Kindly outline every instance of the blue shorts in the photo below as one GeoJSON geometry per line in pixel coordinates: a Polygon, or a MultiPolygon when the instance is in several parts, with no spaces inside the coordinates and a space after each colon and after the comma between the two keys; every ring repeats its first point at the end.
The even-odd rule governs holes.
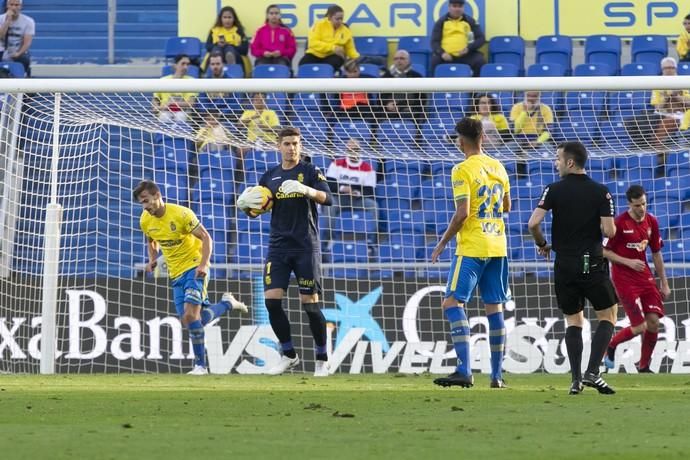
{"type": "Polygon", "coordinates": [[[466,304],[470,301],[474,290],[478,285],[482,299],[485,304],[495,304],[504,303],[510,299],[510,294],[508,286],[508,266],[507,257],[492,257],[488,258],[466,257],[455,255],[451,263],[445,297],[453,297],[458,301],[466,304]]]}
{"type": "Polygon", "coordinates": [[[196,305],[204,306],[209,304],[207,293],[208,275],[204,278],[195,278],[196,267],[187,271],[172,281],[173,295],[176,311],[178,316],[183,316],[185,308],[184,307],[185,303],[190,303],[196,305]]]}
{"type": "Polygon", "coordinates": [[[287,254],[273,253],[269,251],[264,268],[264,290],[280,288],[287,291],[291,273],[294,273],[297,280],[300,294],[306,295],[321,294],[321,268],[320,261],[321,255],[317,252],[310,252],[294,254],[287,254]]]}

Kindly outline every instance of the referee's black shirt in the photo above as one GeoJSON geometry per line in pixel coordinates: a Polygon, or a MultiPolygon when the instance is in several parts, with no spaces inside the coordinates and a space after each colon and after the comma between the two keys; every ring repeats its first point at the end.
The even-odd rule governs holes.
{"type": "Polygon", "coordinates": [[[596,182],[585,174],[569,174],[560,181],[546,187],[537,206],[547,211],[551,210],[553,215],[552,232],[552,248],[557,255],[570,256],[579,256],[587,252],[594,256],[603,256],[602,248],[601,217],[615,217],[615,212],[613,199],[606,186],[596,182]]]}

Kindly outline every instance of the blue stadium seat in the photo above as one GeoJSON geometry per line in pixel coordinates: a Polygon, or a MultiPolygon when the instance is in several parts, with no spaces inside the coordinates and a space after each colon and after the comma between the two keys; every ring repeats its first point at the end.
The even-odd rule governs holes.
{"type": "Polygon", "coordinates": [[[543,36],[538,38],[536,44],[536,62],[539,64],[557,64],[562,66],[566,74],[569,75],[572,73],[572,56],[573,50],[571,37],[562,35],[553,35],[551,36],[543,36]]]}
{"type": "Polygon", "coordinates": [[[274,64],[261,64],[254,67],[252,75],[253,75],[253,78],[290,78],[291,75],[290,68],[284,65],[274,64]]]}
{"type": "Polygon", "coordinates": [[[418,161],[404,159],[395,159],[391,160],[387,160],[384,165],[384,172],[387,174],[403,174],[407,176],[420,176],[425,168],[425,164],[418,161]]]}
{"type": "Polygon", "coordinates": [[[402,120],[388,121],[380,123],[377,138],[382,148],[387,151],[402,153],[409,153],[408,150],[413,143],[417,134],[417,127],[412,121],[402,120]]]}
{"type": "Polygon", "coordinates": [[[422,66],[426,69],[428,69],[429,65],[430,45],[428,36],[404,36],[399,39],[397,50],[407,50],[410,54],[410,59],[412,64],[418,64],[422,66]]]}
{"type": "Polygon", "coordinates": [[[460,160],[456,161],[448,160],[450,161],[434,161],[430,164],[430,168],[431,177],[435,179],[440,176],[443,177],[450,177],[451,173],[453,167],[460,162],[460,160]]]}
{"type": "Polygon", "coordinates": [[[494,36],[489,42],[489,62],[499,64],[511,64],[517,67],[520,75],[524,75],[525,71],[524,67],[525,43],[521,37],[517,36],[494,36]]]}
{"type": "Polygon", "coordinates": [[[201,201],[212,201],[215,203],[221,202],[232,203],[235,191],[233,175],[233,172],[229,170],[213,169],[206,169],[200,174],[199,181],[194,190],[198,190],[201,201]]]}
{"type": "Polygon", "coordinates": [[[188,178],[186,174],[172,173],[168,172],[154,171],[154,180],[161,189],[162,194],[165,200],[173,203],[182,204],[188,200],[188,178]]]}
{"type": "Polygon", "coordinates": [[[360,64],[360,72],[362,76],[366,77],[377,78],[381,76],[381,68],[374,64],[360,64]]]}
{"type": "Polygon", "coordinates": [[[354,234],[356,239],[367,239],[367,235],[373,235],[377,230],[377,219],[373,212],[357,211],[342,211],[339,217],[336,221],[336,228],[335,230],[344,234],[354,234]]]}
{"type": "Polygon", "coordinates": [[[388,55],[388,41],[386,37],[355,37],[354,39],[355,47],[361,56],[370,57],[377,57],[381,58],[384,63],[388,55]]]}
{"type": "MultiPolygon", "coordinates": [[[[606,94],[604,91],[571,91],[566,93],[566,109],[569,111],[587,111],[597,114],[601,113],[605,110],[606,94]]],[[[590,120],[591,123],[594,120],[590,120]]]]}
{"type": "Polygon", "coordinates": [[[365,263],[369,261],[369,250],[367,245],[365,242],[345,241],[334,241],[331,252],[334,263],[365,263]]]}
{"type": "Polygon", "coordinates": [[[334,74],[334,70],[332,66],[328,64],[321,63],[317,64],[306,64],[298,66],[297,78],[333,78],[334,74]]]}
{"type": "Polygon", "coordinates": [[[400,233],[420,234],[424,234],[425,228],[424,213],[419,210],[406,210],[388,209],[388,231],[391,233],[402,232],[400,233]]]}
{"type": "Polygon", "coordinates": [[[328,141],[329,127],[325,118],[318,112],[314,113],[296,112],[296,113],[292,120],[292,125],[297,128],[301,129],[303,133],[302,142],[305,146],[310,146],[323,148],[323,144],[328,141]]]}
{"type": "Polygon", "coordinates": [[[263,264],[268,251],[268,233],[258,234],[254,233],[240,232],[238,235],[238,241],[235,253],[234,260],[237,263],[250,264],[263,264]]]}
{"type": "Polygon", "coordinates": [[[607,64],[610,68],[610,75],[619,75],[621,53],[622,47],[620,37],[613,35],[593,35],[588,37],[585,42],[585,62],[589,64],[596,63],[607,64]]]}
{"type": "Polygon", "coordinates": [[[436,199],[449,200],[453,200],[450,176],[444,177],[440,175],[432,179],[429,179],[422,182],[420,196],[422,200],[432,200],[436,199]]]}
{"type": "Polygon", "coordinates": [[[422,77],[427,77],[427,69],[424,65],[417,63],[412,63],[411,65],[413,70],[414,70],[419,73],[422,77]]]}
{"type": "Polygon", "coordinates": [[[551,63],[540,63],[536,64],[533,64],[528,67],[527,72],[527,77],[560,77],[566,75],[566,70],[561,64],[551,63]]]}
{"type": "Polygon", "coordinates": [[[666,175],[671,177],[676,176],[690,176],[690,153],[686,150],[681,150],[683,151],[668,152],[665,159],[666,171],[666,175]]]}
{"type": "MultiPolygon", "coordinates": [[[[229,65],[224,65],[223,70],[225,78],[244,78],[244,67],[240,64],[231,64],[229,65]]],[[[205,73],[206,78],[211,77],[211,71],[210,66],[205,73]]]]}
{"type": "Polygon", "coordinates": [[[400,173],[402,174],[387,174],[384,178],[384,182],[377,185],[376,190],[377,196],[409,200],[418,198],[420,193],[421,179],[419,175],[409,175],[400,173]]]}
{"type": "Polygon", "coordinates": [[[265,100],[267,108],[276,111],[281,118],[289,108],[289,99],[287,93],[283,92],[273,92],[265,94],[265,100]]]}
{"type": "Polygon", "coordinates": [[[651,98],[651,92],[647,91],[614,91],[608,93],[608,101],[607,101],[609,116],[614,119],[618,117],[625,119],[632,118],[650,108],[649,102],[651,98]]]}
{"type": "Polygon", "coordinates": [[[197,162],[200,172],[209,169],[217,169],[229,171],[233,170],[235,166],[235,160],[232,152],[228,150],[221,151],[215,151],[211,152],[207,151],[197,152],[197,162]]]}
{"type": "Polygon", "coordinates": [[[426,199],[422,201],[422,211],[417,210],[412,212],[423,214],[423,218],[426,230],[440,234],[446,229],[455,211],[455,204],[452,199],[440,199],[426,200],[426,199]]]}
{"type": "Polygon", "coordinates": [[[679,63],[677,71],[679,76],[680,75],[690,75],[690,63],[686,62],[682,62],[680,63],[679,63]]]}
{"type": "Polygon", "coordinates": [[[633,63],[650,63],[659,66],[660,61],[668,55],[668,40],[666,36],[660,35],[640,35],[632,37],[631,55],[633,63]]]}
{"type": "Polygon", "coordinates": [[[325,174],[329,167],[333,161],[333,158],[323,155],[312,155],[310,159],[311,163],[318,168],[325,174]]]}
{"type": "MultiPolygon", "coordinates": [[[[199,67],[194,65],[189,65],[187,71],[187,75],[194,78],[199,78],[200,74],[199,67]]],[[[174,74],[174,70],[172,65],[164,65],[161,70],[161,75],[162,77],[174,74]]]]}
{"type": "Polygon", "coordinates": [[[655,63],[647,62],[639,62],[633,63],[626,64],[622,67],[621,72],[621,76],[654,76],[660,74],[660,66],[659,62],[655,63]]]}
{"type": "Polygon", "coordinates": [[[190,154],[192,150],[192,146],[188,140],[183,138],[172,138],[167,136],[163,138],[163,143],[154,147],[154,169],[161,171],[167,171],[172,172],[177,171],[186,174],[188,170],[190,154]]]}
{"type": "Polygon", "coordinates": [[[457,118],[461,118],[466,108],[469,108],[471,101],[471,94],[462,92],[433,92],[431,95],[431,105],[430,110],[436,112],[438,118],[451,121],[457,118]]]}
{"type": "Polygon", "coordinates": [[[213,233],[222,232],[226,232],[231,228],[230,223],[230,219],[227,213],[228,207],[221,203],[208,203],[202,201],[200,205],[194,210],[200,220],[206,229],[213,233]]]}
{"type": "Polygon", "coordinates": [[[418,235],[403,233],[391,233],[387,242],[379,243],[379,259],[381,263],[400,262],[416,262],[423,254],[425,243],[423,235],[418,235]]]}
{"type": "Polygon", "coordinates": [[[182,54],[189,56],[190,59],[199,59],[201,55],[202,45],[199,39],[195,37],[172,37],[167,40],[165,50],[165,57],[169,59],[182,54]]]}
{"type": "Polygon", "coordinates": [[[315,113],[313,112],[319,113],[322,106],[322,101],[320,93],[296,93],[292,100],[293,108],[293,112],[298,113],[315,113]]]}
{"type": "Polygon", "coordinates": [[[353,120],[351,121],[341,121],[336,123],[333,128],[334,137],[343,141],[345,141],[350,138],[354,138],[368,142],[372,137],[372,128],[365,120],[353,120]]]}
{"type": "Polygon", "coordinates": [[[23,78],[26,76],[25,72],[24,67],[21,63],[12,61],[2,61],[0,64],[0,68],[6,69],[9,73],[11,77],[16,78],[23,78]]]}
{"type": "Polygon", "coordinates": [[[611,178],[611,174],[614,168],[615,163],[612,157],[602,158],[590,157],[587,162],[586,169],[589,176],[600,182],[608,182],[611,178]]]}
{"type": "Polygon", "coordinates": [[[440,64],[435,68],[434,73],[434,77],[460,77],[467,78],[472,77],[472,70],[470,66],[465,64],[440,64]]]}
{"type": "Polygon", "coordinates": [[[480,73],[480,77],[515,77],[519,76],[519,68],[512,64],[494,64],[490,63],[482,66],[480,73]]]}
{"type": "Polygon", "coordinates": [[[584,63],[576,66],[574,72],[574,76],[606,76],[615,75],[614,71],[608,64],[602,63],[584,63]]]}
{"type": "Polygon", "coordinates": [[[422,126],[421,129],[422,137],[427,145],[438,151],[444,151],[455,155],[458,151],[457,148],[448,136],[454,134],[455,130],[454,130],[456,122],[451,118],[447,117],[431,119],[422,126]]]}
{"type": "Polygon", "coordinates": [[[253,150],[244,155],[244,170],[255,170],[261,173],[265,172],[268,169],[280,163],[281,159],[280,153],[276,151],[271,151],[253,150]]]}

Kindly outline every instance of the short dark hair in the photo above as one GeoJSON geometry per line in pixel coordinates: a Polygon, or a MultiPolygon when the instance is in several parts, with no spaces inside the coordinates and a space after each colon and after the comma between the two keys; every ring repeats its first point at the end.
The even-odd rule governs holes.
{"type": "Polygon", "coordinates": [[[190,60],[191,63],[191,58],[186,54],[179,54],[174,57],[174,62],[175,64],[179,63],[182,59],[186,58],[190,60]]]}
{"type": "Polygon", "coordinates": [[[337,13],[344,13],[344,12],[343,8],[338,5],[334,4],[335,5],[332,5],[328,8],[326,13],[326,17],[330,18],[331,17],[337,13]]]}
{"type": "Polygon", "coordinates": [[[283,138],[293,136],[301,136],[301,132],[299,128],[293,127],[285,127],[278,132],[278,143],[280,143],[281,142],[283,138]]]}
{"type": "Polygon", "coordinates": [[[154,181],[148,180],[144,180],[137,185],[133,191],[133,196],[134,200],[138,200],[141,193],[145,191],[153,195],[160,193],[160,189],[154,181]]]}
{"type": "Polygon", "coordinates": [[[568,142],[564,142],[558,145],[557,149],[562,149],[566,157],[573,160],[576,166],[580,168],[585,168],[586,162],[587,164],[588,154],[586,148],[581,142],[577,141],[572,141],[568,142]]]}
{"type": "Polygon", "coordinates": [[[223,59],[223,54],[219,51],[213,51],[209,56],[209,62],[211,58],[215,58],[218,57],[222,59],[223,59]]]}
{"type": "Polygon", "coordinates": [[[642,196],[646,195],[645,189],[640,185],[635,184],[629,187],[626,192],[626,197],[628,202],[632,202],[633,200],[641,198],[642,196]]]}
{"type": "Polygon", "coordinates": [[[483,132],[482,122],[471,118],[465,117],[456,124],[456,132],[461,136],[471,140],[477,143],[483,132]]]}
{"type": "Polygon", "coordinates": [[[686,20],[690,20],[690,14],[689,14],[685,16],[684,19],[686,20]]]}

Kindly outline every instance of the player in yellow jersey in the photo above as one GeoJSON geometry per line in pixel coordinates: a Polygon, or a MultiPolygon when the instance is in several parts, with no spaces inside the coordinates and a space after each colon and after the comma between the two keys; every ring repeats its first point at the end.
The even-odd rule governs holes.
{"type": "Polygon", "coordinates": [[[451,177],[456,211],[448,227],[432,253],[432,262],[436,262],[449,241],[457,235],[456,253],[452,259],[443,307],[445,315],[450,324],[451,337],[458,359],[456,371],[448,376],[433,380],[436,385],[471,387],[473,383],[470,365],[470,329],[464,307],[471,299],[473,291],[479,286],[489,322],[489,340],[491,355],[491,388],[503,388],[502,367],[505,338],[505,331],[502,307],[504,302],[509,301],[507,246],[503,213],[510,211],[510,189],[508,176],[504,167],[499,161],[484,154],[482,150],[483,129],[481,121],[465,117],[456,126],[459,147],[467,158],[453,168],[451,177]]]}
{"type": "Polygon", "coordinates": [[[159,250],[161,250],[167,262],[169,275],[172,282],[174,301],[177,314],[189,331],[195,358],[193,370],[188,374],[197,375],[207,374],[204,341],[204,326],[230,310],[235,309],[243,313],[249,311],[244,303],[237,301],[231,293],[224,293],[219,304],[210,305],[207,296],[208,277],[212,247],[212,238],[192,210],[182,206],[164,202],[159,188],[153,181],[141,181],[133,191],[134,199],[140,203],[144,209],[140,219],[140,226],[146,236],[149,260],[146,266],[146,271],[151,273],[156,266],[159,250]]]}

